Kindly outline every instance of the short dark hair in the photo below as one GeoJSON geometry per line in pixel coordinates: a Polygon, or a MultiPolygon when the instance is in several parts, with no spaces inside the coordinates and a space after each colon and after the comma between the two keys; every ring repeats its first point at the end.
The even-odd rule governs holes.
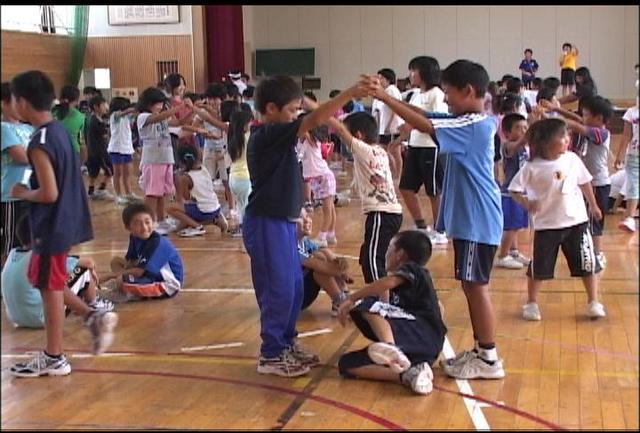
{"type": "Polygon", "coordinates": [[[532,54],[533,54],[533,53],[532,49],[528,48],[527,47],[524,51],[525,54],[528,52],[532,54]]]}
{"type": "Polygon", "coordinates": [[[422,82],[426,85],[431,87],[440,85],[442,75],[438,61],[434,57],[426,56],[419,56],[412,59],[409,63],[408,68],[413,70],[417,70],[422,82]]]}
{"type": "Polygon", "coordinates": [[[522,115],[518,113],[510,113],[506,114],[502,120],[502,125],[501,123],[502,130],[506,132],[510,132],[515,124],[521,121],[526,121],[526,118],[522,115]]]}
{"type": "Polygon", "coordinates": [[[521,79],[517,77],[512,77],[514,78],[509,79],[506,84],[506,91],[509,92],[516,93],[516,94],[520,92],[521,88],[525,87],[521,79]]]}
{"type": "Polygon", "coordinates": [[[506,84],[506,82],[512,78],[514,78],[514,76],[510,74],[505,74],[500,81],[501,83],[506,84]]]}
{"type": "Polygon", "coordinates": [[[10,83],[8,82],[2,82],[1,87],[1,93],[2,101],[6,103],[10,103],[11,101],[11,92],[10,83]]]}
{"type": "Polygon", "coordinates": [[[169,93],[172,93],[173,89],[177,88],[178,87],[184,82],[186,87],[186,81],[182,75],[177,73],[175,73],[167,76],[164,81],[164,84],[169,93]]]}
{"type": "Polygon", "coordinates": [[[552,140],[560,134],[566,133],[566,124],[564,120],[557,118],[546,118],[533,123],[528,130],[527,134],[530,147],[530,151],[531,159],[539,157],[547,160],[552,140]]]}
{"type": "Polygon", "coordinates": [[[533,85],[538,89],[540,89],[542,87],[543,81],[541,78],[537,77],[532,80],[532,85],[533,85]]]}
{"type": "Polygon", "coordinates": [[[601,115],[605,123],[610,119],[613,113],[613,108],[611,103],[609,100],[598,95],[594,95],[586,98],[582,100],[582,110],[587,109],[592,115],[596,116],[601,115]]]}
{"type": "Polygon", "coordinates": [[[131,102],[128,98],[120,97],[115,97],[110,100],[109,114],[111,114],[117,111],[121,111],[125,110],[131,106],[131,102]]]}
{"type": "Polygon", "coordinates": [[[364,135],[363,139],[366,143],[371,144],[378,142],[378,127],[375,118],[370,114],[366,112],[358,112],[348,115],[344,120],[344,124],[353,136],[358,132],[364,135]]]}
{"type": "Polygon", "coordinates": [[[248,98],[253,98],[255,87],[251,85],[248,85],[244,91],[243,90],[242,96],[248,98]]]}
{"type": "Polygon", "coordinates": [[[570,43],[566,42],[564,44],[563,42],[562,48],[565,49],[563,48],[567,47],[571,50],[572,49],[572,45],[570,43]]]}
{"type": "Polygon", "coordinates": [[[556,93],[556,89],[551,88],[553,87],[548,87],[543,85],[538,92],[536,96],[536,101],[537,103],[543,100],[551,101],[555,95],[556,93]]]}
{"type": "Polygon", "coordinates": [[[217,82],[208,84],[205,93],[205,97],[210,98],[216,98],[223,99],[226,95],[226,89],[224,84],[217,82]]]}
{"type": "Polygon", "coordinates": [[[329,96],[330,98],[334,98],[336,96],[340,93],[341,93],[341,90],[335,89],[334,89],[330,91],[329,96]]]}
{"type": "Polygon", "coordinates": [[[240,92],[238,87],[236,84],[232,83],[228,83],[225,85],[226,95],[227,97],[232,98],[236,98],[240,96],[240,92]]]}
{"type": "Polygon", "coordinates": [[[22,98],[28,101],[35,110],[40,111],[45,111],[50,110],[55,96],[54,85],[48,76],[41,71],[35,70],[30,70],[17,75],[12,79],[10,87],[12,94],[17,98],[22,98]]]}
{"type": "Polygon", "coordinates": [[[156,87],[149,87],[143,91],[139,98],[138,105],[138,110],[141,112],[149,111],[151,106],[155,104],[160,102],[165,103],[167,100],[167,98],[163,91],[156,87]]]}
{"type": "Polygon", "coordinates": [[[395,85],[396,83],[396,76],[395,71],[389,68],[384,68],[380,70],[376,73],[382,76],[391,84],[395,85]]]}
{"type": "Polygon", "coordinates": [[[477,98],[483,98],[487,90],[489,79],[488,73],[483,66],[477,63],[466,60],[457,60],[449,65],[442,73],[442,82],[452,86],[458,89],[462,89],[467,85],[471,85],[475,92],[477,98]]]}
{"type": "Polygon", "coordinates": [[[395,242],[395,248],[403,250],[406,253],[409,260],[414,262],[423,267],[430,259],[432,251],[432,245],[430,240],[426,233],[420,230],[407,230],[398,233],[394,236],[395,242]]]}
{"type": "Polygon", "coordinates": [[[500,95],[499,100],[497,106],[499,113],[508,113],[516,111],[517,107],[523,102],[521,97],[517,93],[507,92],[500,95]]]}
{"type": "Polygon", "coordinates": [[[125,227],[129,228],[131,222],[134,217],[138,214],[144,213],[150,215],[153,220],[154,216],[154,211],[145,203],[141,202],[136,202],[128,205],[123,209],[122,214],[122,220],[125,226],[125,227]]]}
{"type": "Polygon", "coordinates": [[[551,76],[553,77],[548,77],[543,80],[543,87],[547,87],[553,89],[554,93],[557,91],[561,84],[560,80],[556,77],[551,76]]]}
{"type": "Polygon", "coordinates": [[[197,101],[202,99],[202,95],[194,92],[185,92],[184,97],[184,99],[188,99],[195,103],[197,101]]]}
{"type": "Polygon", "coordinates": [[[305,90],[307,91],[304,91],[304,96],[305,96],[314,101],[317,102],[317,98],[313,91],[309,90],[305,90]]]}
{"type": "Polygon", "coordinates": [[[265,114],[267,105],[272,102],[280,111],[286,105],[296,99],[301,99],[303,95],[302,91],[296,82],[290,76],[277,75],[265,78],[261,81],[256,88],[255,95],[255,107],[261,114],[265,114]]]}
{"type": "Polygon", "coordinates": [[[94,94],[99,93],[98,89],[96,87],[92,86],[85,86],[83,89],[83,95],[94,94]]]}
{"type": "Polygon", "coordinates": [[[104,97],[100,95],[94,95],[89,101],[89,106],[93,109],[97,106],[101,105],[102,103],[106,103],[106,101],[104,97]]]}

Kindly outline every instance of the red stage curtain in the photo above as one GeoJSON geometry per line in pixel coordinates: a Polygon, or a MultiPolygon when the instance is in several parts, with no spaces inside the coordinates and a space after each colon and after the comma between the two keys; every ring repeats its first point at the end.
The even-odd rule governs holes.
{"type": "Polygon", "coordinates": [[[209,82],[219,81],[231,70],[237,69],[244,72],[244,47],[242,5],[206,5],[204,9],[205,15],[205,36],[206,42],[209,82]]]}

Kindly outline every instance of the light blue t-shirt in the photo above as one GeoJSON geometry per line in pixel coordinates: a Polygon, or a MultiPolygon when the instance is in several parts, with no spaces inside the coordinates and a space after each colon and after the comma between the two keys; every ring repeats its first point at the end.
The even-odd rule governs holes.
{"type": "Polygon", "coordinates": [[[435,137],[438,141],[441,153],[445,155],[446,163],[439,216],[436,226],[437,231],[446,231],[450,238],[494,245],[500,245],[503,227],[503,221],[500,191],[493,174],[494,144],[494,136],[496,132],[496,122],[485,114],[467,114],[453,118],[431,119],[435,129],[435,137]]]}
{"type": "Polygon", "coordinates": [[[26,149],[34,129],[31,125],[19,123],[8,122],[2,121],[1,152],[1,202],[15,201],[16,199],[10,196],[11,187],[22,180],[25,171],[30,165],[15,162],[9,155],[9,148],[17,145],[22,146],[26,149]]]}
{"type": "MultiPolygon", "coordinates": [[[[30,284],[27,277],[28,266],[32,254],[31,250],[24,251],[15,248],[10,251],[1,275],[1,286],[2,296],[8,317],[12,322],[21,327],[38,328],[44,327],[44,309],[40,291],[30,284]]],[[[66,266],[68,274],[72,272],[78,262],[78,257],[68,256],[66,266]]]]}

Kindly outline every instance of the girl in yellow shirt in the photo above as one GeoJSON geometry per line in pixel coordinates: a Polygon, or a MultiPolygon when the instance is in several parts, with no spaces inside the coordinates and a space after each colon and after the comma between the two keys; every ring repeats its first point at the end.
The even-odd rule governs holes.
{"type": "Polygon", "coordinates": [[[562,46],[563,53],[559,59],[559,64],[561,68],[561,75],[562,95],[565,96],[574,92],[575,80],[575,73],[577,65],[577,59],[579,52],[578,48],[566,42],[562,46]]]}

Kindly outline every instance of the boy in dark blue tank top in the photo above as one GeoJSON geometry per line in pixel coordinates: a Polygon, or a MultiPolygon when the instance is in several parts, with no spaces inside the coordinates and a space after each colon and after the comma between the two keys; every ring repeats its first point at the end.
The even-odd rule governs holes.
{"type": "MultiPolygon", "coordinates": [[[[10,195],[30,202],[30,221],[33,253],[28,267],[28,277],[31,284],[41,291],[45,312],[47,340],[46,349],[38,354],[30,362],[17,364],[11,370],[14,375],[20,377],[36,377],[46,375],[68,375],[72,369],[63,353],[63,331],[64,309],[63,291],[67,281],[66,258],[70,249],[75,245],[93,239],[93,234],[88,202],[81,175],[79,157],[73,150],[69,135],[62,125],[53,119],[50,108],[55,95],[52,81],[41,71],[28,71],[15,76],[11,82],[12,104],[19,117],[32,125],[35,129],[28,146],[28,156],[33,172],[29,180],[13,185],[10,195]]],[[[87,319],[87,324],[94,334],[94,339],[101,329],[111,331],[117,319],[113,313],[97,311],[87,319]]]]}
{"type": "Polygon", "coordinates": [[[319,361],[318,357],[302,349],[296,342],[296,322],[300,313],[303,296],[303,280],[297,246],[296,220],[300,215],[303,203],[303,182],[295,150],[298,139],[310,130],[325,121],[344,104],[353,98],[366,95],[369,78],[348,89],[302,118],[297,118],[303,99],[302,90],[289,76],[273,76],[262,80],[255,90],[255,104],[263,123],[253,129],[247,145],[247,161],[252,189],[246,209],[243,225],[243,240],[251,261],[252,279],[261,316],[261,334],[262,342],[257,369],[258,373],[292,377],[308,373],[319,361]]]}

